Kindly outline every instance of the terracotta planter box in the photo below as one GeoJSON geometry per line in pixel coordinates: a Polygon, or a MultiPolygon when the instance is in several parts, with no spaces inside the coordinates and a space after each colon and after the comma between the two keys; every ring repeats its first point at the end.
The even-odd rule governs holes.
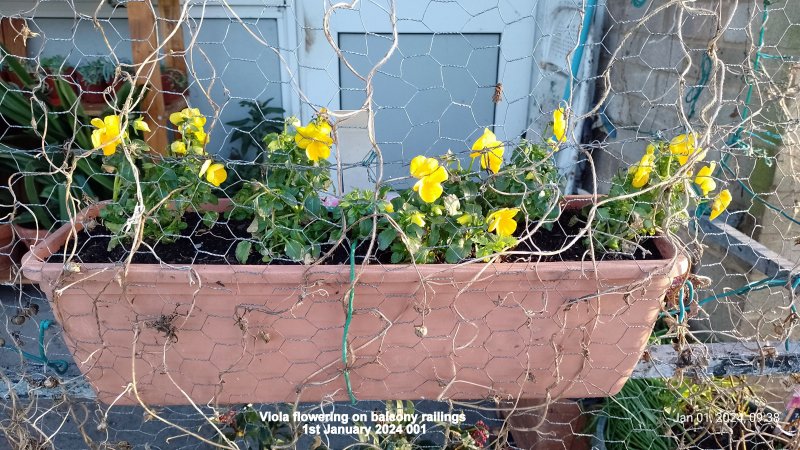
{"type": "MultiPolygon", "coordinates": [[[[363,271],[355,292],[353,318],[349,333],[349,371],[355,396],[359,399],[476,399],[490,396],[540,398],[608,396],[619,391],[639,359],[658,314],[663,297],[676,278],[688,272],[688,261],[664,240],[657,241],[665,260],[598,262],[596,273],[591,262],[474,264],[470,265],[369,266],[363,271]],[[570,300],[610,291],[568,306],[570,300]]],[[[111,264],[82,264],[79,272],[64,270],[64,265],[42,262],[63,246],[73,231],[66,225],[32,248],[23,261],[25,276],[39,282],[51,303],[75,359],[103,402],[112,403],[135,378],[139,397],[150,404],[186,404],[186,394],[197,404],[300,401],[347,400],[341,349],[350,266],[321,266],[195,265],[191,267],[132,265],[123,283],[123,267],[111,264]]],[[[97,208],[86,211],[74,226],[80,230],[87,219],[97,215],[97,208]]],[[[116,404],[135,404],[136,398],[129,392],[119,398],[116,404]]]]}

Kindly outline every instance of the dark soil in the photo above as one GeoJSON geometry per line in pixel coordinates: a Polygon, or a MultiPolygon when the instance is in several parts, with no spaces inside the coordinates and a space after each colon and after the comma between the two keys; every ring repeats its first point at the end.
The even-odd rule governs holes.
{"type": "MultiPolygon", "coordinates": [[[[514,250],[526,252],[550,252],[560,250],[571,242],[584,226],[579,223],[570,226],[573,216],[566,211],[549,231],[542,226],[529,240],[522,240],[514,250]]],[[[646,239],[640,244],[645,251],[637,250],[634,254],[626,253],[605,253],[596,255],[597,260],[648,260],[661,259],[661,254],[652,239],[646,239]]],[[[591,260],[585,235],[564,251],[556,255],[535,257],[535,261],[549,262],[558,261],[572,261],[591,260]]],[[[508,259],[512,261],[531,261],[531,256],[518,256],[512,255],[508,259]]],[[[515,233],[518,238],[528,234],[533,227],[529,225],[527,228],[522,228],[515,233]]]]}
{"type": "MultiPolygon", "coordinates": [[[[228,220],[222,219],[209,229],[202,222],[200,216],[195,213],[187,213],[186,218],[187,227],[179,237],[165,238],[156,242],[147,241],[139,249],[133,259],[134,264],[211,264],[221,265],[240,264],[235,256],[237,242],[250,237],[247,229],[250,221],[228,220]]],[[[108,247],[112,233],[101,225],[78,232],[78,243],[75,261],[82,263],[115,263],[124,261],[129,253],[127,244],[120,244],[109,252],[108,247]]],[[[575,236],[580,229],[580,225],[568,226],[571,216],[563,215],[550,231],[540,228],[531,240],[521,242],[515,251],[554,251],[560,249],[575,236]]],[[[577,261],[590,259],[585,244],[585,238],[581,238],[570,248],[560,254],[540,258],[522,255],[510,255],[504,260],[508,262],[533,261],[577,261]]],[[[648,254],[638,251],[634,256],[612,253],[597,256],[599,260],[644,259],[658,259],[662,257],[651,240],[642,243],[648,254]]],[[[337,247],[323,264],[349,264],[349,243],[337,247]]],[[[370,260],[376,263],[386,264],[390,262],[390,252],[374,252],[370,260]]],[[[362,242],[356,249],[356,262],[363,262],[369,242],[362,242]]],[[[246,264],[264,264],[254,247],[246,264]]],[[[268,263],[273,265],[300,264],[292,260],[276,259],[268,263]]],[[[49,262],[64,262],[64,253],[57,253],[49,258],[49,262]]],[[[332,249],[332,243],[321,246],[323,255],[332,249]]],[[[528,227],[519,227],[518,235],[522,235],[528,227]]]]}

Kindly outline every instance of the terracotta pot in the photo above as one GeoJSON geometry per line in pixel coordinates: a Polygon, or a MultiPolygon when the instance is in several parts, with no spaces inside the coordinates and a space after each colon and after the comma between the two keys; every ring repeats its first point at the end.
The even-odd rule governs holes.
{"type": "MultiPolygon", "coordinates": [[[[353,393],[359,400],[444,398],[474,399],[492,396],[540,398],[608,396],[619,391],[639,359],[649,337],[666,291],[688,270],[688,260],[661,237],[656,243],[665,260],[578,262],[366,266],[360,275],[354,298],[354,313],[348,336],[348,364],[353,393]]],[[[68,224],[34,246],[22,261],[25,276],[39,282],[64,330],[65,340],[102,403],[135,404],[131,391],[117,398],[135,377],[139,399],[152,404],[186,404],[188,395],[195,403],[231,403],[338,400],[347,400],[342,361],[342,339],[350,266],[194,265],[190,267],[159,265],[131,265],[126,276],[119,264],[93,264],[65,265],[43,262],[74,234],[68,224]]],[[[99,212],[97,204],[76,219],[77,231],[99,212]]]]}
{"type": "Polygon", "coordinates": [[[24,243],[25,246],[30,247],[34,246],[40,241],[45,239],[50,233],[46,230],[33,228],[29,228],[14,224],[13,227],[14,232],[20,241],[24,243]]]}
{"type": "Polygon", "coordinates": [[[81,89],[81,93],[80,97],[82,102],[89,104],[98,104],[105,103],[104,94],[105,89],[111,84],[107,83],[86,84],[83,80],[80,84],[81,89]]]}
{"type": "Polygon", "coordinates": [[[169,69],[161,73],[161,77],[162,85],[163,97],[165,105],[171,105],[184,99],[189,93],[189,89],[184,84],[185,78],[182,84],[179,79],[185,77],[181,72],[175,69],[169,69]]]}

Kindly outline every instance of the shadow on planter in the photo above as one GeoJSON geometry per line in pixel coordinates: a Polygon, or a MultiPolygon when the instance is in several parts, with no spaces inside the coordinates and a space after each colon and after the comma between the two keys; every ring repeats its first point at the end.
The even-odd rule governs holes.
{"type": "MultiPolygon", "coordinates": [[[[353,319],[348,336],[348,366],[354,394],[360,400],[401,399],[556,398],[573,398],[614,395],[621,389],[640,357],[658,314],[666,291],[688,271],[688,259],[662,237],[656,243],[664,260],[576,262],[410,265],[370,265],[362,271],[355,291],[353,319]]],[[[33,247],[23,260],[24,275],[40,283],[64,331],[65,340],[103,403],[136,404],[131,383],[134,379],[139,399],[150,404],[222,403],[347,400],[341,349],[350,266],[189,265],[185,266],[131,264],[126,276],[120,264],[65,265],[44,262],[75,234],[67,224],[33,247]]],[[[74,225],[77,231],[98,214],[98,205],[81,213],[74,225]]],[[[565,208],[580,208],[588,199],[571,200],[565,208]]]]}

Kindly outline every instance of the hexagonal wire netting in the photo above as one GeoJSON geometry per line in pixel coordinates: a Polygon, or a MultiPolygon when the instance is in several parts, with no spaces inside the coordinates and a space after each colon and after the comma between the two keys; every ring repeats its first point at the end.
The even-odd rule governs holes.
{"type": "Polygon", "coordinates": [[[797,285],[797,108],[800,7],[791,1],[634,0],[478,1],[158,0],[26,1],[0,4],[0,167],[3,175],[0,268],[4,277],[0,345],[3,448],[311,448],[447,449],[564,448],[634,449],[795,448],[799,401],[794,374],[800,372],[794,300],[797,285]]]}

